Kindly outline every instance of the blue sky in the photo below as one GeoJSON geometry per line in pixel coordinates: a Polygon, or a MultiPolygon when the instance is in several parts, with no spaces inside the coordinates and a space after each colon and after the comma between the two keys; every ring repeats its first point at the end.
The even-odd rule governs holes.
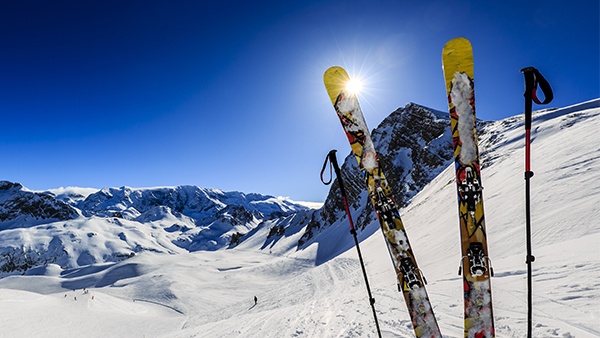
{"type": "Polygon", "coordinates": [[[520,68],[533,65],[545,75],[555,90],[555,100],[550,106],[564,106],[600,97],[600,12],[598,0],[566,1],[309,1],[224,1],[14,1],[0,4],[0,155],[0,179],[16,181],[36,190],[70,186],[95,187],[191,185],[291,197],[297,200],[324,201],[328,190],[317,177],[328,150],[337,148],[341,156],[351,151],[322,84],[322,74],[329,66],[343,65],[352,76],[361,76],[366,82],[360,101],[370,128],[374,128],[391,112],[411,101],[443,111],[447,110],[440,54],[445,42],[460,35],[470,39],[474,47],[477,118],[495,120],[523,112],[523,79],[520,68]]]}

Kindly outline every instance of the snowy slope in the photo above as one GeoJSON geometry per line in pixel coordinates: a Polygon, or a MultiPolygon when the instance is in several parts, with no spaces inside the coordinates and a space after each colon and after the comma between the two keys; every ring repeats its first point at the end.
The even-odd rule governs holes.
{"type": "MultiPolygon", "coordinates": [[[[231,250],[184,252],[175,255],[146,251],[124,261],[99,264],[64,270],[56,265],[31,269],[25,276],[14,275],[0,279],[0,336],[13,337],[38,336],[138,337],[376,337],[355,249],[343,249],[351,238],[345,220],[320,232],[318,240],[299,248],[297,244],[313,214],[307,210],[281,218],[266,220],[251,230],[251,235],[231,250]],[[282,226],[284,235],[269,236],[272,228],[282,226]]],[[[536,113],[533,121],[532,166],[533,229],[535,337],[600,337],[600,281],[600,257],[594,249],[600,241],[600,146],[600,100],[581,105],[536,113]]],[[[524,337],[526,327],[526,286],[523,157],[523,122],[520,116],[487,124],[481,138],[484,167],[482,171],[490,251],[496,275],[492,282],[497,337],[524,337]]],[[[401,213],[419,264],[429,282],[428,289],[444,337],[462,337],[461,279],[457,274],[459,259],[457,207],[452,167],[448,167],[411,200],[401,213]]],[[[412,329],[401,294],[397,292],[391,262],[375,220],[360,232],[361,243],[384,337],[412,337],[412,329]]]]}
{"type": "MultiPolygon", "coordinates": [[[[532,178],[532,213],[534,268],[534,322],[538,323],[534,333],[539,337],[565,336],[590,337],[600,336],[600,299],[597,292],[599,284],[594,277],[600,270],[600,255],[593,251],[594,243],[600,243],[600,229],[598,221],[600,214],[600,137],[596,131],[600,124],[600,100],[578,106],[535,114],[533,122],[532,168],[536,175],[532,178]]],[[[484,154],[483,182],[490,251],[496,275],[492,282],[498,336],[524,337],[526,322],[526,280],[524,212],[524,156],[523,121],[520,116],[488,124],[481,141],[484,154]]],[[[458,241],[447,241],[447,237],[458,236],[456,214],[441,210],[443,206],[454,206],[453,171],[449,168],[417,196],[405,211],[405,220],[410,235],[420,230],[412,231],[413,227],[428,227],[429,236],[423,233],[419,241],[426,239],[416,249],[419,261],[430,280],[439,280],[440,284],[459,283],[457,277],[447,277],[445,264],[458,268],[459,252],[458,241]],[[435,262],[435,254],[449,254],[454,259],[435,262]]],[[[457,301],[455,307],[448,314],[459,317],[461,304],[457,301]]],[[[452,298],[460,300],[460,288],[454,288],[452,298]]],[[[444,298],[450,294],[445,290],[442,296],[434,292],[432,303],[438,295],[444,298]]]]}

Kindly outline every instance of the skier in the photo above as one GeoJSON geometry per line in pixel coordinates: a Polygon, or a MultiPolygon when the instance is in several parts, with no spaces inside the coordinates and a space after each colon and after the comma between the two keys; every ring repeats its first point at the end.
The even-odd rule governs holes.
{"type": "Polygon", "coordinates": [[[257,296],[254,296],[254,300],[255,304],[254,304],[256,307],[257,303],[257,296]]]}

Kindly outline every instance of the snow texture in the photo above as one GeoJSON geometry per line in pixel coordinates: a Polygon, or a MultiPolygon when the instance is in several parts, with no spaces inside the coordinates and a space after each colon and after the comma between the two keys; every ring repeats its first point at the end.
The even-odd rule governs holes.
{"type": "MultiPolygon", "coordinates": [[[[344,97],[345,99],[338,102],[337,108],[342,115],[358,116],[359,118],[353,119],[352,123],[346,127],[349,132],[360,132],[364,134],[368,133],[369,131],[357,98],[355,94],[350,94],[344,97]]],[[[371,173],[377,166],[377,161],[375,148],[371,138],[366,138],[363,147],[361,166],[371,173]]]]}
{"type": "Polygon", "coordinates": [[[472,104],[473,94],[472,82],[466,73],[456,72],[452,81],[451,98],[452,102],[455,107],[458,118],[458,128],[461,144],[461,148],[459,156],[460,163],[465,164],[469,164],[476,160],[477,156],[477,145],[474,133],[475,127],[475,118],[472,104]]]}

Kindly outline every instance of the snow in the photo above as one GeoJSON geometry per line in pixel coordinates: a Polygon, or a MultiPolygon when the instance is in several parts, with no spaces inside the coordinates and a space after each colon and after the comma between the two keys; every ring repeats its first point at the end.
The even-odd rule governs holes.
{"type": "Polygon", "coordinates": [[[477,145],[473,133],[475,126],[475,118],[473,108],[470,103],[473,99],[473,93],[471,81],[467,74],[456,72],[452,82],[451,97],[458,116],[458,127],[461,143],[461,148],[459,158],[460,162],[464,164],[472,163],[476,159],[477,153],[477,145]]]}
{"type": "Polygon", "coordinates": [[[155,336],[168,333],[179,328],[185,319],[183,315],[156,304],[140,302],[135,302],[95,291],[87,294],[80,290],[47,295],[25,291],[0,289],[0,301],[4,308],[18,309],[18,311],[3,311],[0,322],[3,330],[2,337],[67,337],[71,336],[94,337],[132,337],[155,336]],[[48,311],[48,309],[59,309],[62,311],[48,311]],[[30,324],[35,321],[35,325],[30,324]]]}
{"type": "Polygon", "coordinates": [[[99,191],[100,190],[95,188],[91,188],[75,187],[70,186],[66,187],[62,187],[53,189],[46,190],[56,196],[66,196],[64,197],[73,196],[77,196],[83,199],[90,195],[99,191]]]}
{"type": "MultiPolygon", "coordinates": [[[[285,217],[285,236],[267,238],[270,227],[277,224],[275,220],[267,221],[253,229],[248,239],[229,250],[166,253],[146,251],[124,261],[95,264],[64,270],[55,264],[31,269],[24,275],[6,276],[0,279],[0,337],[376,337],[375,328],[355,248],[340,253],[337,249],[352,240],[346,220],[323,231],[317,240],[301,249],[296,245],[303,229],[294,227],[293,218],[306,217],[307,210],[285,217]]],[[[532,163],[532,202],[534,306],[534,337],[600,337],[600,256],[596,253],[600,238],[600,134],[600,99],[592,103],[535,113],[533,122],[532,163]]],[[[524,337],[526,330],[526,285],[523,160],[524,156],[523,119],[518,116],[487,124],[480,140],[482,155],[482,178],[490,254],[495,272],[491,284],[497,337],[524,337]]],[[[427,290],[444,337],[463,337],[462,279],[457,273],[460,255],[454,170],[451,165],[421,191],[401,213],[418,264],[428,281],[427,290]]],[[[402,294],[398,292],[393,268],[382,235],[375,220],[359,236],[383,337],[414,337],[402,294]]],[[[86,221],[69,221],[71,231],[96,234],[86,239],[91,255],[101,254],[104,248],[94,248],[94,243],[111,243],[111,235],[100,218],[86,221]]],[[[143,233],[153,231],[151,225],[120,219],[123,227],[135,228],[142,242],[143,233]]],[[[28,241],[45,243],[47,239],[35,240],[44,230],[38,227],[27,229],[28,241]]],[[[177,247],[165,239],[165,246],[177,247]]],[[[163,240],[147,235],[154,241],[163,240]]]]}
{"type": "MultiPolygon", "coordinates": [[[[341,119],[346,120],[345,116],[349,115],[352,116],[358,116],[361,118],[354,118],[351,123],[346,124],[345,127],[348,132],[358,132],[359,134],[369,130],[364,119],[357,97],[353,94],[350,94],[343,99],[337,103],[338,114],[341,114],[341,119]]],[[[363,145],[361,160],[361,166],[368,171],[372,171],[378,166],[375,154],[375,148],[371,138],[366,138],[363,145]]]]}
{"type": "Polygon", "coordinates": [[[319,202],[303,201],[295,201],[296,203],[311,209],[319,209],[323,206],[323,202],[319,202]]]}

